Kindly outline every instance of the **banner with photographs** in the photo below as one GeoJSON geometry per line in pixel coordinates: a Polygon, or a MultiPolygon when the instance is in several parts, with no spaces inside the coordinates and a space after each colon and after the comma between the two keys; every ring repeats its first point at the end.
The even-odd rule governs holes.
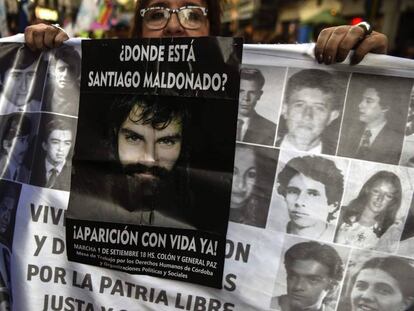
{"type": "MultiPolygon", "coordinates": [[[[59,49],[36,55],[37,62],[20,61],[34,68],[24,80],[29,86],[23,96],[16,91],[25,88],[18,78],[26,67],[19,69],[14,59],[22,56],[20,44],[2,43],[0,62],[2,96],[0,128],[4,158],[0,188],[0,307],[13,310],[227,310],[323,310],[327,311],[390,310],[413,310],[414,253],[413,146],[414,61],[370,54],[362,64],[355,66],[340,64],[328,67],[319,65],[310,57],[312,45],[270,46],[244,45],[238,115],[234,120],[236,143],[227,238],[225,242],[222,288],[216,288],[122,270],[134,258],[141,269],[155,269],[138,257],[138,248],[122,245],[122,232],[133,233],[137,226],[159,237],[181,231],[192,232],[196,239],[203,232],[213,233],[220,220],[213,216],[217,207],[209,203],[227,182],[226,178],[216,185],[217,175],[223,170],[208,168],[205,163],[221,163],[213,138],[199,134],[223,137],[227,127],[221,128],[219,122],[228,99],[226,90],[222,90],[217,108],[213,105],[214,91],[197,92],[197,107],[191,103],[193,128],[188,139],[192,142],[189,166],[202,177],[197,186],[205,182],[214,183],[219,189],[202,192],[201,215],[156,213],[150,218],[146,212],[127,217],[117,209],[110,209],[113,201],[128,209],[131,195],[142,199],[146,194],[131,192],[118,173],[110,177],[111,162],[118,159],[107,154],[111,149],[109,119],[115,115],[109,107],[116,90],[107,88],[98,96],[94,91],[82,93],[77,131],[77,104],[57,104],[59,98],[76,99],[80,84],[76,61],[60,61],[59,49]],[[74,237],[75,229],[70,237],[66,233],[70,214],[85,216],[90,227],[89,238],[97,221],[103,237],[112,231],[116,240],[119,236],[121,247],[104,247],[115,254],[131,254],[122,262],[109,262],[100,266],[69,261],[66,240],[74,237]],[[54,157],[61,167],[69,166],[73,174],[72,190],[68,191],[68,175],[60,182],[49,182],[51,174],[35,172],[54,157]],[[59,64],[71,62],[71,78],[64,90],[59,87],[59,64]],[[69,194],[79,193],[76,201],[101,206],[98,213],[89,207],[71,211],[69,194]],[[125,187],[127,195],[110,199],[111,187],[125,187]],[[71,126],[49,130],[52,123],[63,123],[71,126]],[[70,87],[75,89],[63,96],[57,95],[70,87]],[[53,156],[53,142],[60,146],[53,156]],[[209,114],[206,120],[198,118],[202,114],[209,114]],[[197,229],[180,227],[183,223],[197,229]],[[73,151],[76,131],[77,146],[73,151]]],[[[82,71],[136,71],[131,65],[100,69],[103,52],[94,52],[96,67],[82,71]]],[[[155,92],[167,98],[178,94],[185,102],[191,96],[183,89],[168,90],[160,86],[155,92]]],[[[68,60],[75,50],[79,61],[80,44],[72,41],[62,48],[68,60]]],[[[123,96],[117,96],[117,103],[134,97],[122,88],[123,96]]],[[[166,69],[159,63],[160,72],[182,72],[180,68],[166,69]]],[[[223,58],[231,61],[231,52],[222,47],[223,58]]],[[[166,251],[157,249],[153,256],[165,256],[166,251]]],[[[143,95],[151,97],[149,89],[141,88],[143,95]]],[[[190,197],[202,188],[191,187],[190,197]]],[[[140,136],[130,135],[127,140],[139,140],[140,136]]],[[[93,253],[85,247],[79,253],[93,253]]],[[[171,266],[168,271],[175,274],[176,268],[171,266]]],[[[203,72],[202,66],[193,72],[203,72]]]]}

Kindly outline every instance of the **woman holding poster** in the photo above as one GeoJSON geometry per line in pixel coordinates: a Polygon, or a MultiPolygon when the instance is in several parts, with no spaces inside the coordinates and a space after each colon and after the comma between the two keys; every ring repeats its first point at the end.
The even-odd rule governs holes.
{"type": "MultiPolygon", "coordinates": [[[[158,0],[142,0],[136,2],[136,9],[131,37],[158,37],[183,37],[190,36],[195,37],[212,35],[213,36],[219,35],[220,31],[221,4],[219,0],[193,0],[189,6],[187,0],[169,0],[163,1],[161,6],[158,0]]],[[[388,41],[386,35],[373,31],[369,24],[363,22],[353,26],[346,25],[324,29],[319,35],[315,49],[315,55],[319,63],[331,64],[344,61],[350,50],[355,47],[355,52],[352,57],[352,64],[359,63],[368,52],[383,54],[387,52],[388,41]]],[[[25,31],[25,41],[31,49],[44,49],[57,47],[70,37],[57,25],[38,24],[27,27],[25,31]]]]}

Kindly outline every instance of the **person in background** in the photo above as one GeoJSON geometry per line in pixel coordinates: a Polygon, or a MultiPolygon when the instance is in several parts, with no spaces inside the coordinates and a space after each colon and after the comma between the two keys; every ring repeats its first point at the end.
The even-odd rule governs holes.
{"type": "MultiPolygon", "coordinates": [[[[193,0],[189,6],[187,0],[166,0],[161,3],[157,0],[143,0],[136,2],[136,6],[131,37],[136,38],[161,37],[210,36],[216,36],[220,34],[221,16],[221,6],[219,0],[193,0]]],[[[388,40],[385,35],[372,30],[370,26],[361,24],[352,26],[348,25],[327,28],[321,31],[315,46],[315,57],[319,63],[331,64],[345,60],[351,49],[355,49],[351,60],[353,64],[359,63],[368,52],[383,54],[387,52],[388,40]]],[[[43,24],[29,25],[25,30],[25,39],[28,46],[32,49],[45,49],[57,47],[70,38],[60,27],[43,24]]]]}

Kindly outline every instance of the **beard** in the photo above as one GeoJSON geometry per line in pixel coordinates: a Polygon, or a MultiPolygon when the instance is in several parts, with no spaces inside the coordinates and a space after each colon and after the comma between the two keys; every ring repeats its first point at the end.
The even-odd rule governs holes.
{"type": "Polygon", "coordinates": [[[123,199],[123,206],[130,211],[140,210],[145,211],[149,211],[156,210],[158,206],[158,202],[166,186],[169,182],[172,173],[167,169],[157,166],[150,167],[142,164],[136,163],[138,164],[129,164],[122,167],[126,184],[124,188],[123,199]]]}

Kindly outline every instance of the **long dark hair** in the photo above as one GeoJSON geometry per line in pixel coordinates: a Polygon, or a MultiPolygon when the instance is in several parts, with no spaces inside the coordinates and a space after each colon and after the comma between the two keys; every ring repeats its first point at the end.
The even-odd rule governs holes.
{"type": "Polygon", "coordinates": [[[377,228],[374,228],[374,233],[379,237],[381,237],[395,221],[396,215],[401,205],[402,191],[401,183],[399,177],[394,173],[387,171],[379,171],[369,178],[362,187],[357,197],[351,201],[347,207],[342,210],[341,221],[350,224],[359,221],[368,201],[371,190],[377,182],[383,180],[392,184],[396,190],[395,196],[393,199],[383,212],[376,216],[376,220],[379,225],[377,228]]]}
{"type": "MultiPolygon", "coordinates": [[[[222,10],[221,5],[221,0],[206,0],[208,12],[208,17],[210,28],[210,35],[215,36],[220,35],[221,19],[221,14],[222,10]]],[[[136,4],[133,22],[132,29],[130,35],[131,38],[138,38],[142,37],[142,21],[143,23],[142,17],[140,14],[140,10],[147,7],[148,0],[138,0],[136,4]]]]}

